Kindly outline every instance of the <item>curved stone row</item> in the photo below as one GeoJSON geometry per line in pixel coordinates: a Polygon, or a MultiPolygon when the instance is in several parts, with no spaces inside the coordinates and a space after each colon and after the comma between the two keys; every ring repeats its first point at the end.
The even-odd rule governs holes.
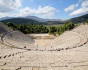
{"type": "Polygon", "coordinates": [[[38,47],[34,49],[31,49],[31,48],[29,49],[25,47],[24,48],[20,48],[15,46],[15,45],[14,48],[17,48],[17,49],[24,49],[24,50],[28,50],[31,51],[34,50],[34,51],[61,51],[61,50],[68,50],[68,49],[71,49],[82,46],[87,43],[87,39],[85,39],[82,35],[78,34],[80,36],[80,38],[83,38],[82,40],[82,43],[80,42],[78,44],[74,45],[72,47],[66,47],[66,48],[56,48],[55,50],[54,48],[47,49],[48,47],[45,47],[45,48],[43,47],[43,48],[42,47],[39,47],[39,48],[38,47]],[[83,40],[84,39],[84,40],[83,40]]]}
{"type": "MultiPolygon", "coordinates": [[[[13,48],[17,48],[18,49],[30,50],[31,51],[31,50],[34,50],[34,51],[61,51],[62,50],[72,49],[73,48],[79,47],[87,43],[87,41],[86,38],[84,38],[84,36],[79,33],[73,30],[69,32],[73,32],[76,33],[77,35],[79,35],[80,39],[82,39],[82,40],[80,40],[80,42],[76,44],[74,44],[72,47],[71,46],[65,47],[65,48],[61,47],[60,48],[58,47],[59,45],[56,48],[54,48],[56,46],[52,47],[52,45],[48,47],[40,47],[33,45],[33,43],[32,44],[30,42],[33,41],[30,39],[29,45],[27,41],[23,41],[23,37],[25,37],[25,35],[23,37],[20,37],[21,33],[17,31],[11,31],[11,32],[7,32],[1,35],[1,41],[10,46],[12,46],[13,48]],[[21,41],[20,43],[19,41],[21,41]],[[24,44],[24,47],[23,44],[24,44]],[[22,38],[22,40],[21,39],[22,38]],[[83,40],[84,39],[84,40],[83,40]],[[27,43],[26,42],[27,42],[27,43]],[[25,43],[25,44],[24,44],[25,43]],[[21,46],[21,47],[20,47],[21,46]]],[[[55,40],[52,40],[55,41],[55,40]]],[[[76,28],[77,29],[77,28],[76,28]]],[[[26,40],[26,39],[25,39],[26,40]]]]}
{"type": "Polygon", "coordinates": [[[27,51],[24,51],[20,52],[12,53],[8,55],[0,56],[0,60],[1,59],[13,56],[24,53],[24,52],[28,52],[27,51]]]}
{"type": "Polygon", "coordinates": [[[72,31],[75,33],[80,37],[80,42],[72,46],[73,47],[69,46],[64,48],[63,47],[59,48],[58,47],[54,49],[55,48],[51,48],[47,49],[49,47],[44,47],[46,48],[42,47],[42,49],[40,49],[41,47],[38,48],[34,51],[58,51],[71,49],[83,46],[84,45],[88,42],[87,38],[86,38],[80,34],[76,32],[72,31]]]}
{"type": "Polygon", "coordinates": [[[13,46],[14,48],[14,46],[20,48],[35,48],[36,46],[34,44],[34,40],[29,37],[21,32],[16,30],[17,31],[13,31],[13,30],[2,23],[0,23],[0,41],[4,44],[9,46],[13,46]]]}
{"type": "Polygon", "coordinates": [[[9,45],[12,45],[13,47],[18,47],[18,48],[36,48],[36,46],[34,45],[34,43],[32,42],[32,39],[29,38],[29,37],[26,36],[26,35],[22,35],[22,34],[20,34],[19,32],[16,31],[9,34],[8,34],[3,38],[5,43],[9,45]],[[21,37],[20,35],[22,35],[21,37]],[[18,33],[18,34],[17,33],[18,33]],[[10,34],[11,34],[11,35],[10,34]],[[16,35],[17,34],[17,35],[16,35]],[[12,35],[12,36],[11,36],[12,35]]]}
{"type": "Polygon", "coordinates": [[[0,38],[1,38],[1,41],[4,44],[8,46],[12,46],[13,48],[19,48],[19,49],[22,49],[23,48],[24,49],[25,48],[26,49],[26,48],[29,48],[30,49],[31,48],[31,49],[37,47],[33,44],[32,39],[23,34],[23,35],[21,34],[21,32],[17,31],[6,32],[1,34],[0,38]],[[8,38],[8,37],[11,37],[11,39],[8,38]],[[17,38],[14,35],[16,35],[17,36],[17,38]],[[22,35],[21,37],[19,35],[22,35]],[[26,41],[24,41],[24,38],[26,41]],[[21,40],[21,38],[23,39],[21,40]],[[18,43],[17,45],[16,43],[18,43]],[[17,33],[14,32],[17,32],[17,33]],[[27,37],[25,38],[25,37],[27,37]],[[28,38],[28,40],[27,39],[28,38]],[[25,45],[23,46],[23,45],[25,45]],[[18,34],[17,33],[18,33],[18,34]],[[17,35],[16,34],[17,34],[17,35]],[[22,37],[23,36],[23,37],[22,37]],[[19,37],[20,37],[20,38],[19,37]],[[18,40],[18,41],[17,41],[18,40]],[[21,46],[21,47],[20,47],[21,46]]]}

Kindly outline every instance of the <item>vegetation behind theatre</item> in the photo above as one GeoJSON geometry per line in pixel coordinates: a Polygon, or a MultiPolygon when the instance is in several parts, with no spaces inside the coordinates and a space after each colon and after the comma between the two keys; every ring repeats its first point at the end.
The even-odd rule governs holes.
{"type": "Polygon", "coordinates": [[[4,24],[6,24],[6,25],[14,30],[18,30],[24,33],[24,34],[37,33],[44,33],[55,34],[53,35],[59,34],[59,35],[63,33],[64,31],[73,29],[75,27],[74,23],[71,22],[67,24],[64,24],[60,26],[59,25],[55,26],[51,26],[47,25],[49,26],[45,25],[39,25],[29,24],[27,25],[23,24],[19,24],[17,25],[10,22],[4,24]]]}

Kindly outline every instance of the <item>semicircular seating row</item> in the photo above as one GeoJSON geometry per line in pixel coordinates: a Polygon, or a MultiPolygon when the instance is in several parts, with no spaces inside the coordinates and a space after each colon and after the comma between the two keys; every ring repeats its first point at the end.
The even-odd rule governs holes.
{"type": "Polygon", "coordinates": [[[58,47],[63,48],[61,47],[65,48],[68,47],[69,48],[73,48],[75,45],[76,47],[79,46],[79,47],[87,42],[88,34],[88,25],[81,25],[75,28],[71,31],[66,32],[54,40],[53,41],[52,45],[53,43],[52,48],[53,46],[56,47],[54,46],[58,47]]]}
{"type": "Polygon", "coordinates": [[[82,46],[82,45],[87,43],[88,39],[87,41],[88,37],[88,25],[81,25],[77,27],[70,31],[68,31],[64,33],[60,36],[53,40],[51,45],[53,46],[51,47],[58,48],[74,48],[82,46]]]}
{"type": "MultiPolygon", "coordinates": [[[[74,48],[79,47],[87,43],[88,39],[87,41],[88,35],[88,25],[81,25],[77,27],[70,31],[67,31],[65,32],[61,35],[56,38],[57,39],[52,40],[51,44],[49,46],[45,47],[45,49],[50,50],[58,50],[62,49],[62,50],[66,49],[70,49],[74,48]]],[[[44,49],[44,47],[41,48],[40,46],[39,48],[43,49],[42,48],[44,49]]]]}
{"type": "Polygon", "coordinates": [[[30,49],[35,49],[36,47],[34,44],[34,40],[30,38],[22,33],[18,31],[14,31],[9,33],[5,36],[4,36],[3,40],[4,38],[4,43],[6,43],[6,44],[14,46],[16,48],[23,48],[27,49],[25,48],[30,49]]]}
{"type": "Polygon", "coordinates": [[[34,44],[34,40],[22,33],[23,32],[18,31],[14,31],[2,23],[0,21],[0,39],[1,37],[0,41],[5,43],[6,45],[13,46],[17,48],[23,48],[27,49],[25,48],[32,49],[36,48],[36,46],[34,44]]]}
{"type": "Polygon", "coordinates": [[[82,25],[77,27],[71,31],[67,31],[65,32],[61,35],[56,38],[57,39],[52,40],[51,44],[49,46],[45,47],[39,47],[34,44],[35,43],[34,40],[22,33],[18,31],[15,31],[9,30],[8,26],[7,28],[6,26],[7,30],[5,30],[5,26],[3,24],[2,27],[4,27],[3,31],[4,29],[3,33],[4,32],[2,35],[1,39],[5,41],[3,42],[6,43],[8,45],[14,46],[16,48],[32,49],[37,50],[35,49],[40,50],[52,50],[63,49],[76,47],[84,44],[87,40],[88,36],[88,31],[87,33],[88,28],[87,30],[88,26],[86,25],[82,25]]]}

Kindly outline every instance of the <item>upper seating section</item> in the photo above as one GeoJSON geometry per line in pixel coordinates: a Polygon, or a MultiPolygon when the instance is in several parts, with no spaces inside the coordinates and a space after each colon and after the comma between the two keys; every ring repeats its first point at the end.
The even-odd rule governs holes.
{"type": "Polygon", "coordinates": [[[13,30],[7,27],[7,26],[0,22],[0,33],[4,33],[12,31],[13,30]]]}
{"type": "Polygon", "coordinates": [[[81,25],[79,26],[74,29],[73,30],[73,31],[78,33],[82,35],[86,38],[88,38],[88,25],[81,25]]]}
{"type": "Polygon", "coordinates": [[[57,38],[53,40],[51,44],[52,48],[63,48],[72,47],[74,45],[78,44],[80,41],[80,37],[77,33],[70,31],[66,31],[66,32],[59,36],[57,38]]]}
{"type": "Polygon", "coordinates": [[[2,39],[4,39],[4,43],[8,44],[9,45],[14,46],[18,48],[22,48],[29,49],[35,48],[34,41],[34,40],[22,33],[18,31],[14,31],[9,33],[2,39]]]}
{"type": "Polygon", "coordinates": [[[0,34],[1,38],[1,41],[8,45],[13,46],[15,46],[19,48],[25,48],[29,47],[30,48],[31,47],[35,47],[34,42],[34,40],[29,37],[21,32],[16,30],[17,31],[13,31],[13,30],[2,23],[0,23],[0,30],[1,36],[0,34]]]}

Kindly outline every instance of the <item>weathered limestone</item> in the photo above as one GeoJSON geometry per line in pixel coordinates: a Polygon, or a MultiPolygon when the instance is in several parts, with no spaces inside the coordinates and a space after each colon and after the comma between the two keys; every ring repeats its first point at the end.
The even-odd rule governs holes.
{"type": "Polygon", "coordinates": [[[30,44],[32,43],[26,40],[30,40],[31,42],[31,39],[27,39],[28,37],[24,38],[26,39],[21,38],[26,36],[24,35],[23,34],[20,38],[20,36],[19,32],[14,31],[14,32],[7,33],[2,39],[3,39],[3,44],[1,41],[0,46],[0,70],[4,69],[5,70],[88,70],[88,40],[87,42],[88,34],[88,26],[86,25],[82,25],[78,27],[71,31],[68,31],[63,34],[55,39],[51,42],[51,46],[47,46],[46,48],[44,47],[37,47],[33,44],[35,43],[30,44]],[[26,48],[23,47],[26,46],[26,48]],[[17,36],[16,34],[17,32],[17,36]],[[6,45],[7,44],[9,45],[6,45]],[[10,45],[12,46],[9,46],[10,45]],[[32,48],[33,47],[35,48],[32,48]]]}

